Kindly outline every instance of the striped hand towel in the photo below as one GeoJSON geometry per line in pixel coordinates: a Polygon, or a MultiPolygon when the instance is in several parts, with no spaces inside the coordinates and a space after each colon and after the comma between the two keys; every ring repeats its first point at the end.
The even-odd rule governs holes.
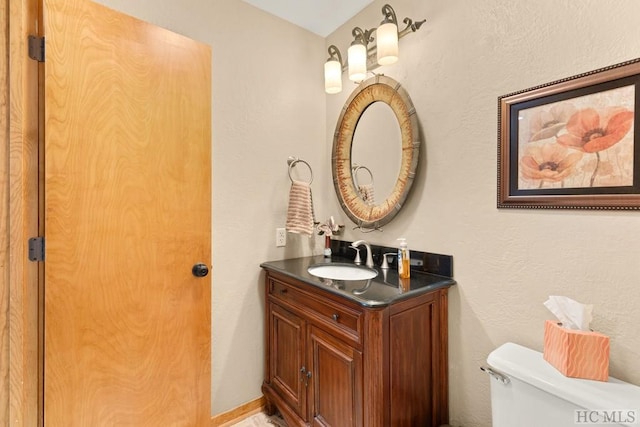
{"type": "Polygon", "coordinates": [[[312,235],[314,230],[314,215],[312,198],[310,184],[306,182],[297,181],[293,180],[290,192],[286,223],[286,229],[288,232],[312,235]]]}
{"type": "Polygon", "coordinates": [[[372,184],[365,184],[359,186],[359,192],[361,197],[368,206],[373,206],[375,205],[374,194],[374,189],[372,184]]]}

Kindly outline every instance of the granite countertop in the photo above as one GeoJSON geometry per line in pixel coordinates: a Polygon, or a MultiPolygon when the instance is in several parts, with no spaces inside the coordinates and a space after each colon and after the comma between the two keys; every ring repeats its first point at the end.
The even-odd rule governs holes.
{"type": "Polygon", "coordinates": [[[413,270],[408,284],[405,279],[400,279],[395,268],[385,269],[375,268],[378,274],[375,278],[368,280],[333,280],[320,278],[310,274],[307,270],[309,266],[325,263],[344,263],[353,264],[353,260],[339,257],[325,258],[321,256],[306,257],[275,261],[265,262],[259,265],[264,269],[280,273],[309,285],[314,286],[344,297],[365,307],[381,307],[386,306],[394,302],[439,289],[452,286],[457,283],[452,278],[429,273],[413,272],[413,270]]]}

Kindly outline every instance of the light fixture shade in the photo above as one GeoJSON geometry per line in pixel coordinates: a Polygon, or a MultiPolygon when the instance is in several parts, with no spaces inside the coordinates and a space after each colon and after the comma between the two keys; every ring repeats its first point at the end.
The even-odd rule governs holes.
{"type": "Polygon", "coordinates": [[[376,31],[377,45],[376,44],[377,52],[377,62],[381,65],[389,65],[398,61],[398,32],[397,25],[392,22],[387,22],[379,26],[376,31]]]}
{"type": "Polygon", "coordinates": [[[324,67],[325,89],[326,93],[331,94],[335,94],[341,92],[342,88],[342,64],[337,60],[331,60],[326,61],[324,67]]]}
{"type": "Polygon", "coordinates": [[[367,70],[367,49],[364,44],[354,43],[348,48],[348,65],[349,79],[356,82],[360,82],[366,78],[367,70]]]}

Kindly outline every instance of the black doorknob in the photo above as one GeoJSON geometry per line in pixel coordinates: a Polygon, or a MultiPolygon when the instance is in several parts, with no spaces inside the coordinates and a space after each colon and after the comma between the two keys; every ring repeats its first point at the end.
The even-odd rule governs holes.
{"type": "Polygon", "coordinates": [[[205,264],[199,263],[193,266],[192,270],[192,274],[196,277],[203,277],[207,276],[209,272],[209,268],[205,264]]]}

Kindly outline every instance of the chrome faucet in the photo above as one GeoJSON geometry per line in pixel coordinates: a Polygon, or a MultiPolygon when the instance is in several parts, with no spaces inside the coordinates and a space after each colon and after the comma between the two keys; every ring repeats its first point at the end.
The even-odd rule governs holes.
{"type": "Polygon", "coordinates": [[[365,247],[367,252],[365,265],[370,268],[374,268],[374,263],[373,261],[371,247],[369,243],[364,240],[359,240],[354,242],[353,241],[352,245],[354,248],[364,244],[365,247]]]}

